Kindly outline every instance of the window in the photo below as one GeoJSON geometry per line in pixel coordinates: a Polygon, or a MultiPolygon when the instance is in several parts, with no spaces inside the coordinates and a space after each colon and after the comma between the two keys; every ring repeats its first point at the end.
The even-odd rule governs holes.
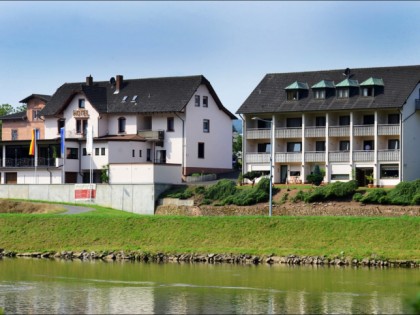
{"type": "Polygon", "coordinates": [[[133,148],[132,152],[132,156],[134,159],[135,155],[135,150],[133,148]]]}
{"type": "Polygon", "coordinates": [[[302,143],[300,142],[288,142],[287,145],[287,152],[301,152],[302,150],[302,143]]]}
{"type": "Polygon", "coordinates": [[[83,108],[84,110],[85,106],[85,99],[79,99],[78,102],[78,106],[79,108],[83,108]]]}
{"type": "Polygon", "coordinates": [[[320,117],[316,117],[316,126],[326,126],[326,117],[324,116],[318,116],[320,117]]]}
{"type": "Polygon", "coordinates": [[[362,93],[363,97],[370,97],[374,96],[374,92],[373,94],[374,88],[372,87],[365,87],[362,89],[362,93]]]}
{"type": "Polygon", "coordinates": [[[57,134],[61,134],[60,133],[61,128],[64,128],[65,126],[65,120],[63,119],[59,119],[57,122],[57,134]]]}
{"type": "Polygon", "coordinates": [[[350,141],[344,140],[346,141],[340,141],[339,148],[340,151],[349,151],[350,149],[350,141]]]}
{"type": "Polygon", "coordinates": [[[270,129],[271,127],[271,120],[263,120],[259,119],[258,121],[257,119],[257,128],[260,129],[270,129]]]}
{"type": "Polygon", "coordinates": [[[105,149],[103,146],[101,149],[101,155],[104,156],[105,156],[105,149]]]}
{"type": "Polygon", "coordinates": [[[374,121],[375,121],[374,115],[364,115],[363,118],[363,124],[366,125],[374,125],[374,121]]]}
{"type": "Polygon", "coordinates": [[[18,140],[18,130],[14,129],[12,129],[11,132],[11,140],[18,140]]]}
{"type": "Polygon", "coordinates": [[[288,90],[287,93],[287,100],[298,100],[299,96],[298,90],[288,90]]]}
{"type": "Polygon", "coordinates": [[[203,119],[203,132],[205,133],[209,133],[210,131],[210,120],[206,119],[203,119]]]}
{"type": "Polygon", "coordinates": [[[95,156],[99,156],[100,150],[100,148],[95,148],[95,156]]]}
{"type": "Polygon", "coordinates": [[[154,162],[159,163],[165,164],[166,162],[166,150],[157,150],[156,153],[156,161],[154,162]]]}
{"type": "Polygon", "coordinates": [[[136,102],[136,101],[138,97],[137,95],[134,95],[131,101],[132,102],[136,102]]]}
{"type": "Polygon", "coordinates": [[[167,117],[167,131],[169,132],[173,132],[174,130],[174,117],[167,117]]]}
{"type": "Polygon", "coordinates": [[[389,139],[388,142],[388,149],[391,150],[398,150],[399,148],[399,140],[397,139],[389,139]]]}
{"type": "Polygon", "coordinates": [[[147,160],[147,161],[151,161],[151,149],[147,149],[147,158],[146,156],[147,160]]]}
{"type": "Polygon", "coordinates": [[[88,122],[87,120],[82,120],[78,119],[77,121],[76,119],[76,133],[79,134],[86,134],[88,122]]]}
{"type": "Polygon", "coordinates": [[[126,118],[122,117],[121,117],[119,118],[118,119],[118,133],[125,133],[126,129],[126,118]]]}
{"type": "Polygon", "coordinates": [[[139,150],[139,156],[141,159],[142,155],[142,150],[139,150]]]}
{"type": "Polygon", "coordinates": [[[300,177],[301,173],[300,171],[290,171],[290,176],[296,177],[300,177]]]}
{"type": "Polygon", "coordinates": [[[78,159],[78,148],[67,148],[66,150],[67,154],[66,158],[69,159],[78,159]]]}
{"type": "Polygon", "coordinates": [[[321,89],[322,90],[317,89],[314,93],[315,99],[325,99],[325,90],[321,89]]]}
{"type": "Polygon", "coordinates": [[[32,113],[32,119],[33,121],[38,120],[39,116],[38,117],[39,111],[40,110],[33,110],[32,113]]]}
{"type": "Polygon", "coordinates": [[[349,98],[349,89],[338,89],[337,92],[338,98],[349,98]]]}
{"type": "Polygon", "coordinates": [[[380,167],[380,178],[383,179],[398,179],[399,177],[399,168],[398,164],[381,164],[380,167]]]}
{"type": "Polygon", "coordinates": [[[200,158],[204,159],[205,153],[205,144],[200,142],[199,144],[198,142],[198,158],[200,158]]]}
{"type": "Polygon", "coordinates": [[[83,148],[82,151],[82,155],[85,156],[87,155],[87,151],[86,148],[83,148]]]}
{"type": "Polygon", "coordinates": [[[199,95],[195,95],[195,106],[199,107],[200,105],[200,96],[199,95]]]}
{"type": "Polygon", "coordinates": [[[400,117],[399,114],[389,114],[388,117],[388,124],[399,124],[400,117]]]}
{"type": "Polygon", "coordinates": [[[349,174],[331,174],[331,180],[349,180],[349,174]]]}
{"type": "Polygon", "coordinates": [[[125,103],[128,97],[129,96],[125,96],[122,98],[122,102],[125,103]]]}
{"type": "Polygon", "coordinates": [[[374,150],[374,141],[372,140],[365,140],[363,144],[363,147],[365,151],[369,151],[374,150]]]}
{"type": "Polygon", "coordinates": [[[298,118],[287,118],[287,123],[286,121],[287,127],[302,127],[302,118],[300,117],[298,118]]]}
{"type": "Polygon", "coordinates": [[[350,125],[350,116],[340,116],[339,119],[339,125],[342,126],[346,126],[350,125]]]}
{"type": "Polygon", "coordinates": [[[270,153],[270,147],[271,147],[270,143],[258,143],[258,153],[270,153]]]}
{"type": "Polygon", "coordinates": [[[203,107],[208,107],[208,96],[203,96],[203,107]]]}
{"type": "Polygon", "coordinates": [[[316,141],[316,151],[319,152],[325,152],[325,141],[316,141]]]}

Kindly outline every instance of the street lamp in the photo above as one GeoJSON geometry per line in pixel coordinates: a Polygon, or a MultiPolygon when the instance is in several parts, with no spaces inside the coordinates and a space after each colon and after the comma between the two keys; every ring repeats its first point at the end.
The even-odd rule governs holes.
{"type": "Polygon", "coordinates": [[[273,186],[272,179],[273,159],[272,160],[273,147],[274,143],[273,139],[274,131],[274,125],[273,121],[269,120],[262,119],[258,117],[253,117],[250,119],[254,120],[258,120],[266,122],[271,124],[270,131],[271,129],[270,142],[270,157],[269,161],[270,165],[269,164],[270,169],[270,173],[269,178],[270,178],[269,197],[269,215],[271,218],[272,214],[272,184],[273,186]]]}

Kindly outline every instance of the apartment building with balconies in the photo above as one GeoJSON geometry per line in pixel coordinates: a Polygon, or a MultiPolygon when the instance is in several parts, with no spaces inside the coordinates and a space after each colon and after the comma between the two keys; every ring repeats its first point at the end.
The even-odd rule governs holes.
{"type": "Polygon", "coordinates": [[[393,186],[404,180],[412,180],[420,178],[420,66],[402,66],[398,67],[367,68],[305,72],[267,74],[236,112],[243,118],[243,172],[255,170],[269,172],[271,163],[274,183],[305,183],[307,175],[311,173],[316,165],[325,170],[324,182],[345,181],[356,179],[360,185],[366,185],[368,181],[367,176],[373,176],[375,186],[393,186]]]}

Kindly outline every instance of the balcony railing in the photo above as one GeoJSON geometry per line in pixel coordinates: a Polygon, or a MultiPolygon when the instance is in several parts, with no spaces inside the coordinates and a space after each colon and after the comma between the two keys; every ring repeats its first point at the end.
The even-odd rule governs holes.
{"type": "Polygon", "coordinates": [[[350,127],[348,126],[333,126],[329,127],[329,136],[332,137],[349,137],[350,135],[350,127]]]}
{"type": "Polygon", "coordinates": [[[382,151],[378,151],[378,161],[382,162],[383,161],[399,161],[400,157],[400,150],[380,150],[382,151]]]}
{"type": "Polygon", "coordinates": [[[372,125],[358,125],[354,126],[354,136],[374,136],[374,126],[372,125]]]}
{"type": "Polygon", "coordinates": [[[270,139],[270,129],[248,129],[246,135],[247,139],[270,139]]]}
{"type": "Polygon", "coordinates": [[[400,133],[400,125],[398,124],[387,124],[385,125],[378,125],[378,135],[399,135],[400,133]]]}
{"type": "Polygon", "coordinates": [[[325,152],[305,152],[305,162],[325,162],[325,152]]]}
{"type": "Polygon", "coordinates": [[[138,133],[139,136],[141,136],[147,140],[152,141],[163,141],[164,139],[164,131],[162,130],[139,130],[138,133]]]}
{"type": "Polygon", "coordinates": [[[305,129],[305,137],[325,137],[325,132],[326,128],[324,127],[308,127],[306,128],[305,129]]]}
{"type": "Polygon", "coordinates": [[[302,128],[297,127],[299,128],[291,127],[293,128],[278,128],[275,130],[275,134],[276,138],[301,138],[302,136],[302,128]]]}
{"type": "MultiPolygon", "coordinates": [[[[34,158],[6,158],[5,161],[5,167],[35,167],[34,158]]],[[[54,158],[50,158],[38,157],[38,167],[44,167],[55,166],[55,160],[54,158]]]]}
{"type": "Polygon", "coordinates": [[[329,162],[345,162],[349,163],[350,159],[350,152],[348,151],[342,151],[338,152],[329,152],[329,162]]]}
{"type": "Polygon", "coordinates": [[[373,162],[374,160],[374,151],[353,151],[353,160],[356,162],[373,162]]]}
{"type": "Polygon", "coordinates": [[[247,153],[246,156],[246,162],[249,163],[269,163],[270,161],[270,154],[268,153],[247,153]]]}
{"type": "Polygon", "coordinates": [[[300,152],[285,152],[281,153],[276,153],[275,156],[275,162],[279,163],[296,162],[301,163],[302,161],[302,153],[300,152]]]}

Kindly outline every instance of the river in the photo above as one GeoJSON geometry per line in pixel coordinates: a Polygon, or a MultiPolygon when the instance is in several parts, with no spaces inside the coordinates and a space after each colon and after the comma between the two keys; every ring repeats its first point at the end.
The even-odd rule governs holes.
{"type": "Polygon", "coordinates": [[[391,269],[341,267],[265,265],[195,264],[166,263],[162,264],[130,262],[76,261],[13,258],[0,259],[0,306],[6,314],[134,314],[262,314],[302,314],[329,313],[352,314],[404,314],[408,312],[407,300],[414,297],[420,286],[420,271],[416,269],[390,268],[391,269]]]}

